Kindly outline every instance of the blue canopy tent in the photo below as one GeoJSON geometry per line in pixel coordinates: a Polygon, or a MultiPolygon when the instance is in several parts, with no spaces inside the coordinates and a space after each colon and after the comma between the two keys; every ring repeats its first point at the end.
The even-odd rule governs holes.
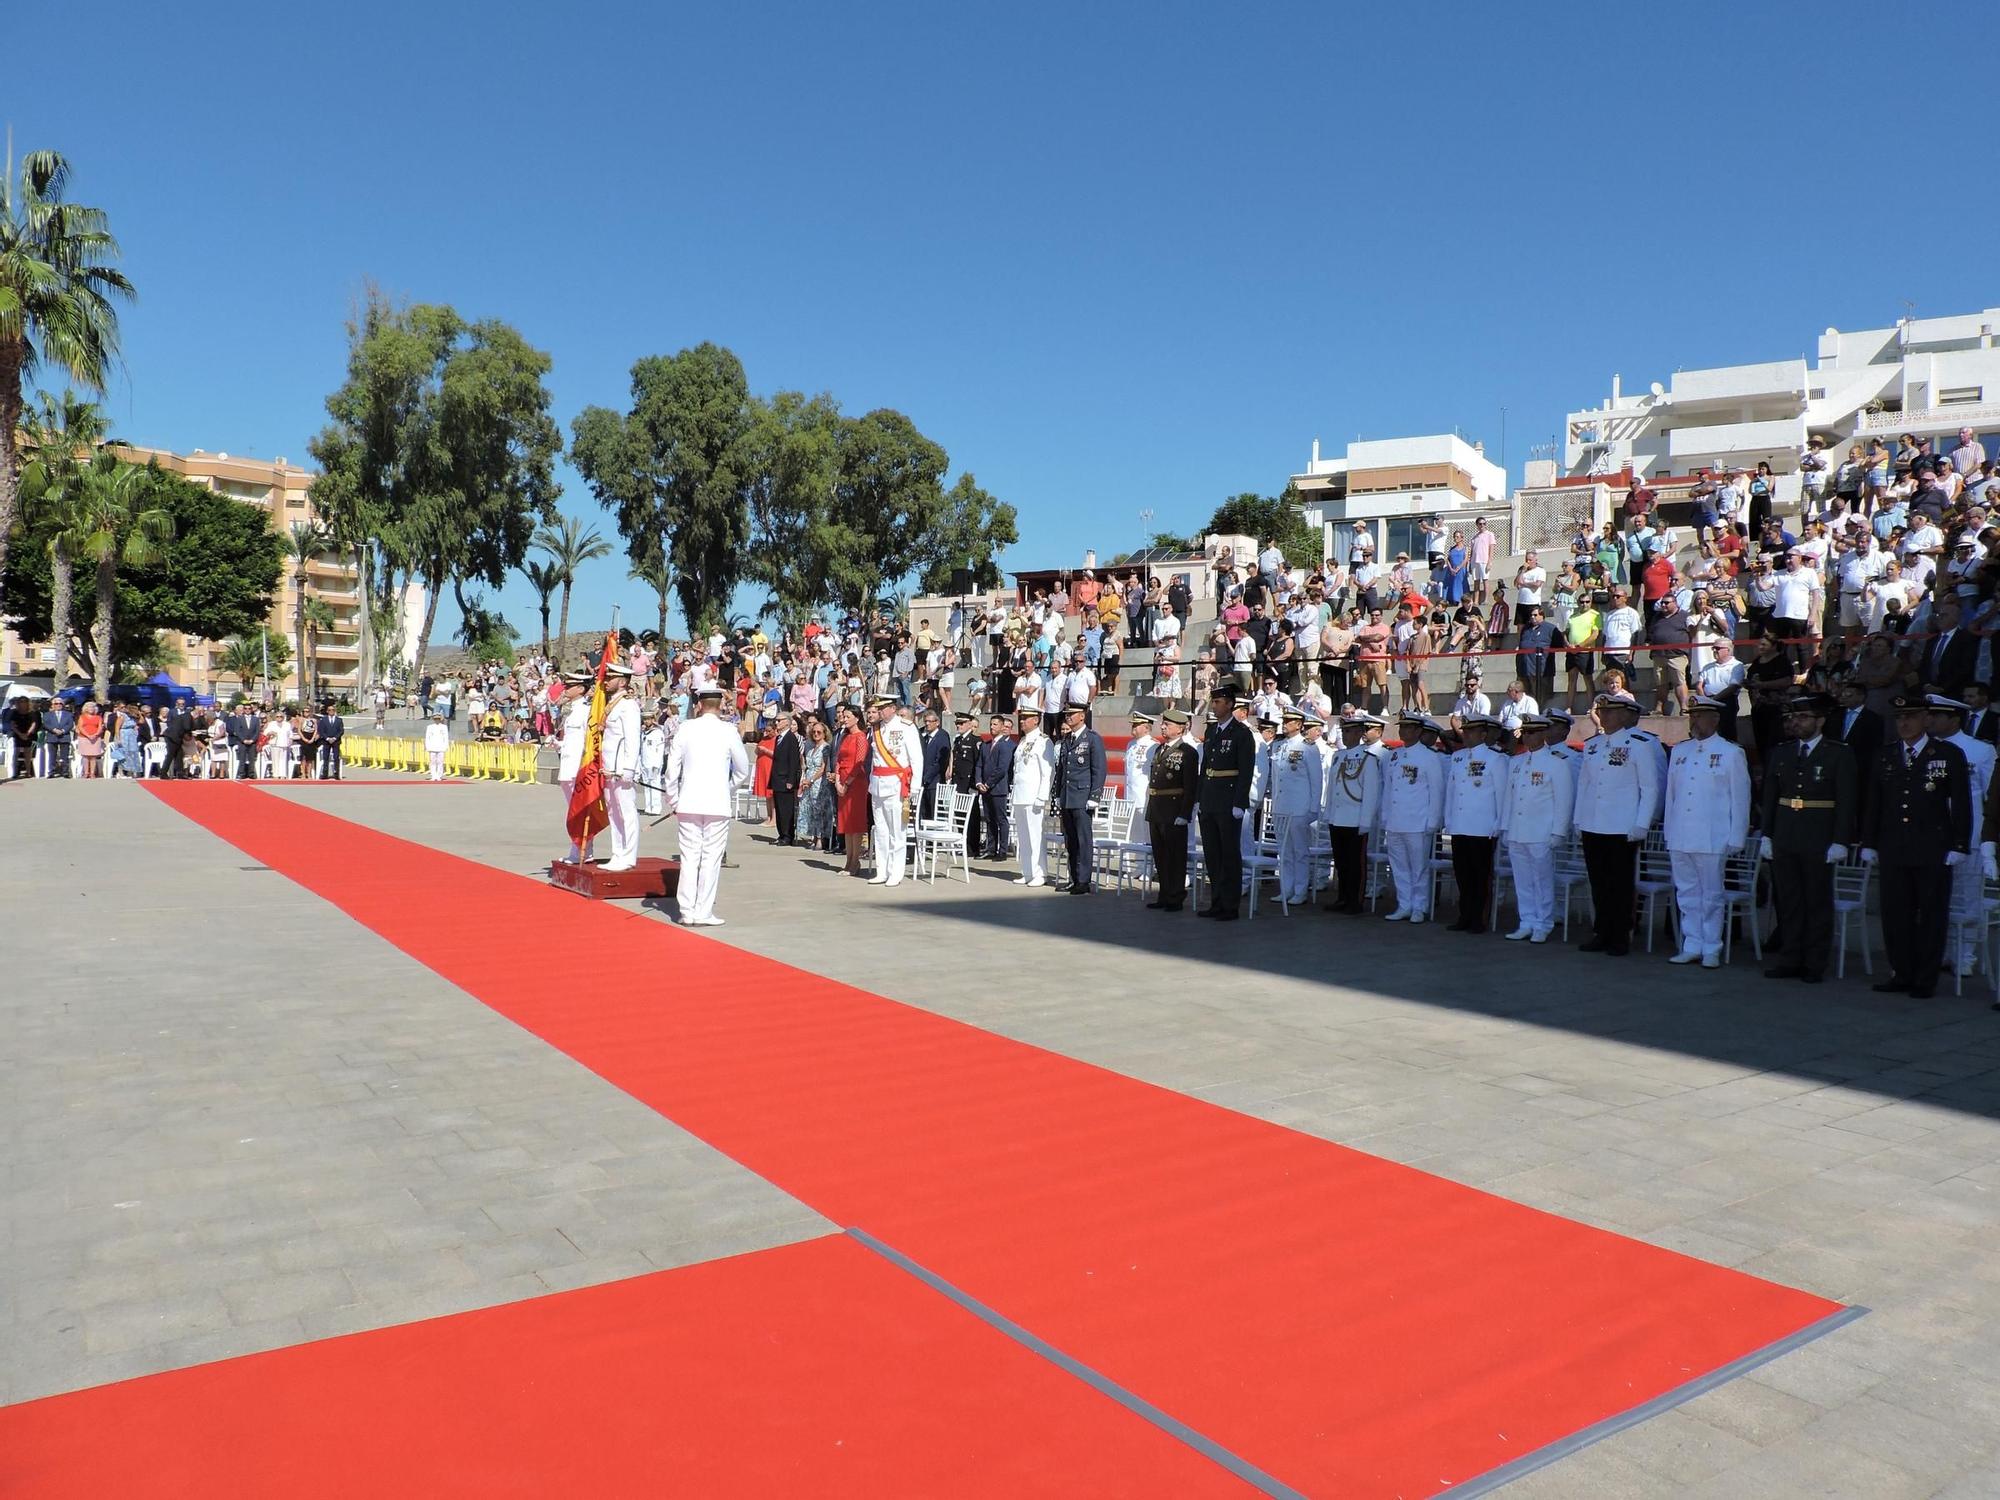
{"type": "MultiPolygon", "coordinates": [[[[109,691],[109,699],[115,703],[141,704],[149,708],[169,707],[177,703],[185,705],[193,702],[197,696],[194,689],[175,682],[163,670],[138,684],[113,684],[109,691]]],[[[72,708],[94,695],[90,685],[77,685],[63,690],[58,696],[72,708]]]]}

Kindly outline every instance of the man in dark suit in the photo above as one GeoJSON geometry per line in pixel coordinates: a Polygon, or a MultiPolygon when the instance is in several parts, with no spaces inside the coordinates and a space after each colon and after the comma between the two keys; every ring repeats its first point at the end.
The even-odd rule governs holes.
{"type": "Polygon", "coordinates": [[[321,779],[340,781],[343,768],[343,751],[344,721],[341,715],[335,712],[330,703],[323,707],[316,724],[319,763],[318,774],[321,779]]]}
{"type": "Polygon", "coordinates": [[[1927,734],[1928,707],[1921,697],[1895,700],[1895,737],[1878,752],[1876,795],[1869,799],[1861,831],[1862,859],[1879,869],[1882,932],[1892,974],[1872,988],[1883,993],[1906,992],[1916,999],[1930,998],[1935,992],[1948,930],[1953,868],[1969,857],[1972,822],[1970,780],[1964,754],[1955,746],[1927,734]]]}
{"type": "Polygon", "coordinates": [[[1975,677],[1979,639],[1960,627],[1959,606],[1954,599],[1941,598],[1935,606],[1930,627],[1932,639],[1919,643],[1918,666],[1920,681],[1931,689],[1952,697],[1961,697],[1966,685],[1975,677]]]}
{"type": "Polygon", "coordinates": [[[1797,978],[1813,984],[1821,982],[1831,954],[1833,923],[1833,866],[1845,860],[1857,827],[1858,780],[1852,752],[1823,732],[1833,704],[1822,694],[1802,694],[1788,703],[1786,726],[1792,738],[1776,747],[1764,774],[1761,808],[1762,852],[1771,865],[1772,887],[1783,944],[1775,965],[1765,971],[1766,978],[1797,978]]]}
{"type": "Polygon", "coordinates": [[[962,709],[953,716],[957,733],[951,741],[948,768],[949,781],[955,793],[973,798],[966,830],[966,846],[969,851],[980,850],[984,824],[978,785],[979,762],[983,744],[976,730],[976,716],[962,709]]]}
{"type": "Polygon", "coordinates": [[[1875,758],[1887,735],[1887,727],[1881,717],[1865,707],[1866,689],[1851,679],[1843,679],[1834,692],[1839,706],[1827,721],[1825,731],[1828,738],[1848,746],[1865,781],[1875,770],[1875,758]]]}
{"type": "Polygon", "coordinates": [[[769,777],[769,786],[777,834],[776,843],[783,846],[796,845],[797,811],[803,772],[803,744],[796,730],[795,720],[790,713],[780,713],[777,719],[769,777]]]}
{"type": "Polygon", "coordinates": [[[1237,920],[1242,886],[1241,822],[1248,812],[1251,785],[1258,749],[1257,736],[1235,713],[1235,683],[1228,678],[1220,679],[1209,700],[1210,719],[1201,749],[1201,784],[1198,809],[1201,845],[1211,891],[1211,906],[1200,914],[1220,920],[1237,920]]]}
{"type": "Polygon", "coordinates": [[[225,719],[225,731],[237,779],[254,778],[256,749],[260,725],[248,702],[240,704],[225,719]]]}
{"type": "Polygon", "coordinates": [[[1012,734],[1012,723],[1005,715],[995,714],[990,721],[990,736],[980,749],[975,785],[987,831],[985,857],[993,859],[1011,858],[1011,819],[1010,806],[1016,741],[1012,734]]]}
{"type": "Polygon", "coordinates": [[[1992,711],[1990,689],[1987,683],[1974,679],[1965,684],[1960,695],[1968,708],[1963,730],[1966,735],[1985,743],[2000,746],[2000,715],[1992,711]]]}
{"type": "Polygon", "coordinates": [[[157,733],[164,746],[164,754],[157,775],[162,779],[184,779],[186,774],[183,758],[183,745],[191,727],[191,720],[185,702],[177,699],[163,710],[157,733]]]}
{"type": "Polygon", "coordinates": [[[1108,759],[1104,740],[1087,724],[1087,705],[1074,702],[1063,707],[1064,735],[1058,746],[1051,801],[1058,807],[1070,872],[1069,895],[1091,894],[1094,869],[1093,815],[1102,796],[1108,771],[1108,759]]]}
{"type": "Polygon", "coordinates": [[[922,716],[920,739],[923,751],[923,787],[920,816],[925,819],[936,818],[939,789],[947,780],[951,743],[950,737],[942,730],[939,712],[935,708],[925,710],[922,716]]]}

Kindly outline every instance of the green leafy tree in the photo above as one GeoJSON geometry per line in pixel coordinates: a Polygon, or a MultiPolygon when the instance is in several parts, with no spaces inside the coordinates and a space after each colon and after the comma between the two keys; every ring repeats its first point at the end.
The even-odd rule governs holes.
{"type": "Polygon", "coordinates": [[[313,497],[342,537],[364,532],[378,538],[385,565],[377,597],[394,602],[412,578],[426,586],[426,610],[416,648],[415,674],[421,676],[440,597],[448,586],[464,614],[468,583],[499,585],[524,559],[537,526],[556,519],[553,463],[562,448],[545,382],[551,361],[503,321],[467,322],[448,306],[420,305],[400,310],[373,295],[352,330],[348,379],[327,401],[333,423],[314,440],[313,453],[325,469],[313,497]]]}
{"type": "Polygon", "coordinates": [[[572,424],[571,459],[602,505],[614,513],[632,563],[643,563],[656,545],[664,547],[675,571],[673,586],[690,628],[723,614],[743,573],[749,530],[748,436],[757,416],[741,361],[728,349],[705,343],[674,355],[642,358],[631,369],[632,407],[624,416],[605,407],[587,407],[572,424]]]}
{"type": "Polygon", "coordinates": [[[656,547],[648,557],[632,566],[628,574],[633,580],[646,584],[654,593],[657,606],[657,625],[653,645],[666,640],[669,610],[672,594],[673,574],[663,548],[656,547]]]}
{"type": "Polygon", "coordinates": [[[750,475],[750,541],[745,575],[768,590],[763,614],[796,622],[828,600],[828,563],[830,511],[845,420],[832,396],[785,391],[757,404],[752,427],[746,438],[750,475]]]}
{"type": "Polygon", "coordinates": [[[331,605],[323,599],[312,598],[305,600],[300,612],[304,630],[301,646],[302,652],[301,699],[309,698],[319,677],[318,660],[318,637],[335,629],[336,617],[331,605]]]}
{"type": "Polygon", "coordinates": [[[62,370],[79,385],[101,392],[117,352],[119,333],[115,301],[133,296],[131,282],[112,264],[120,253],[102,210],[66,201],[70,169],[64,156],[47,151],[24,155],[17,177],[11,159],[0,174],[0,619],[18,612],[3,590],[20,501],[20,458],[14,439],[21,426],[27,386],[43,365],[62,370]]]}
{"type": "Polygon", "coordinates": [[[51,637],[59,651],[54,676],[58,688],[66,681],[74,599],[77,522],[108,427],[99,408],[67,391],[60,397],[41,391],[36,412],[21,425],[19,447],[28,459],[19,481],[49,566],[51,637]]]}
{"type": "MultiPolygon", "coordinates": [[[[212,491],[181,476],[149,466],[140,472],[145,494],[138,509],[163,511],[171,524],[173,539],[150,564],[118,568],[111,650],[112,669],[148,658],[161,631],[171,631],[218,641],[255,632],[267,618],[282,571],[279,538],[270,531],[263,510],[212,491]]],[[[57,528],[55,515],[31,504],[22,535],[10,559],[5,581],[10,611],[24,640],[54,643],[52,543],[57,528]]],[[[93,618],[97,604],[95,574],[87,570],[75,579],[74,618],[93,618]]],[[[90,637],[75,630],[73,621],[64,627],[68,653],[95,675],[96,655],[90,637]]]]}
{"type": "Polygon", "coordinates": [[[261,627],[251,634],[234,638],[225,643],[218,667],[224,673],[236,677],[242,692],[248,694],[253,683],[257,684],[257,696],[269,697],[273,683],[282,680],[290,664],[291,645],[284,635],[267,627],[261,627]]]}
{"type": "Polygon", "coordinates": [[[540,642],[540,654],[545,658],[549,657],[550,644],[551,597],[562,582],[562,573],[557,565],[530,559],[522,565],[521,571],[536,592],[541,631],[540,642]]]}
{"type": "Polygon", "coordinates": [[[842,431],[825,536],[827,577],[833,602],[855,612],[871,611],[880,593],[932,559],[933,530],[944,510],[943,474],[948,462],[944,448],[924,436],[903,413],[881,408],[846,423],[842,431]]]}
{"type": "Polygon", "coordinates": [[[112,450],[100,449],[90,460],[81,492],[67,514],[66,545],[74,558],[92,564],[95,600],[91,642],[94,693],[101,702],[107,697],[113,671],[112,647],[119,569],[148,567],[162,558],[173,537],[173,521],[156,503],[145,470],[120,460],[112,450]]]}
{"type": "Polygon", "coordinates": [[[468,601],[457,632],[457,639],[475,661],[513,664],[515,657],[513,645],[519,634],[499,612],[486,609],[481,600],[475,598],[468,601]]]}
{"type": "Polygon", "coordinates": [[[1311,566],[1321,560],[1322,542],[1305,518],[1301,499],[1295,487],[1288,484],[1284,492],[1272,498],[1247,491],[1225,500],[1216,510],[1207,529],[1210,534],[1250,536],[1260,545],[1275,540],[1289,565],[1311,566]]]}
{"type": "Polygon", "coordinates": [[[292,573],[294,585],[294,623],[298,661],[301,665],[300,698],[305,699],[310,693],[307,672],[309,661],[306,645],[306,606],[308,601],[309,568],[311,563],[329,555],[333,549],[332,539],[323,527],[309,522],[292,522],[280,540],[285,561],[292,573]]]}
{"type": "Polygon", "coordinates": [[[594,526],[587,528],[577,517],[563,516],[557,522],[541,527],[534,535],[532,545],[548,554],[560,577],[561,595],[558,651],[565,649],[568,633],[570,602],[577,569],[586,562],[610,556],[612,548],[594,526]]]}
{"type": "Polygon", "coordinates": [[[970,592],[982,592],[998,587],[1003,581],[996,554],[1019,540],[1016,510],[979,487],[970,472],[961,474],[944,499],[943,506],[926,542],[929,555],[920,572],[919,587],[924,593],[939,594],[950,591],[953,573],[962,568],[970,573],[970,592]]]}

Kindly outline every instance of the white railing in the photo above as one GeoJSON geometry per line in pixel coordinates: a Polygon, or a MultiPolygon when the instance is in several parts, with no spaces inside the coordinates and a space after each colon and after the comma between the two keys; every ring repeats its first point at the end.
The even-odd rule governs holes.
{"type": "Polygon", "coordinates": [[[1954,431],[1961,426],[1979,428],[1992,423],[2000,423],[2000,404],[1987,403],[1942,406],[1906,411],[1862,412],[1857,427],[1857,433],[1872,433],[1912,431],[1922,428],[1942,428],[1954,431]]]}

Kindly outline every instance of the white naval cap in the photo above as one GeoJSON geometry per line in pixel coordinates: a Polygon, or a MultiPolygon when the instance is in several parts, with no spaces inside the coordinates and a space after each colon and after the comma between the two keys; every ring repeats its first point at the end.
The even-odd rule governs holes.
{"type": "Polygon", "coordinates": [[[1962,701],[1942,694],[1927,694],[1925,700],[1926,706],[1933,711],[1953,712],[1963,715],[1971,713],[1970,706],[1962,701]]]}
{"type": "Polygon", "coordinates": [[[1711,710],[1718,712],[1725,711],[1727,706],[1721,699],[1708,695],[1697,695],[1690,700],[1689,707],[1690,712],[1699,709],[1711,710]]]}

